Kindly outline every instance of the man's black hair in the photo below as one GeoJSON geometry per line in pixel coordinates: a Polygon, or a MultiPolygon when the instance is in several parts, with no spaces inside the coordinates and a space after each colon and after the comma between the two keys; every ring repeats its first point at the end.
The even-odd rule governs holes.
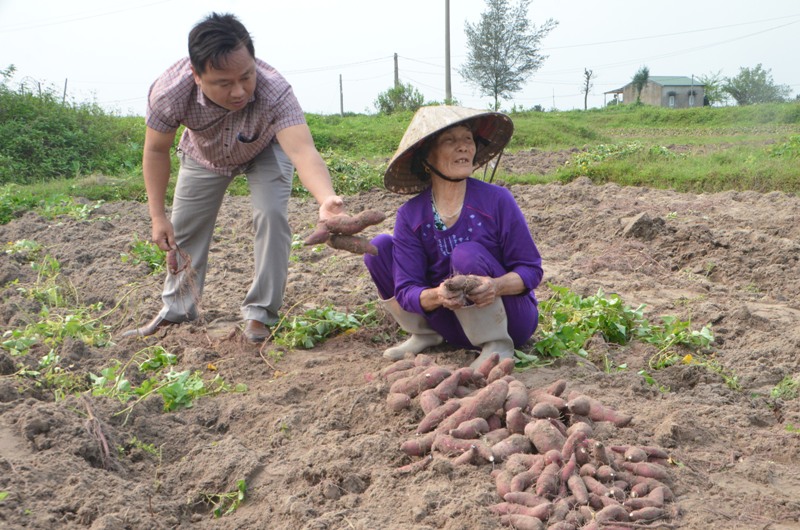
{"type": "Polygon", "coordinates": [[[254,45],[251,36],[243,24],[233,14],[224,14],[212,13],[192,28],[189,35],[188,44],[190,61],[196,73],[201,76],[209,66],[215,69],[224,69],[226,56],[244,46],[255,59],[254,45]]]}

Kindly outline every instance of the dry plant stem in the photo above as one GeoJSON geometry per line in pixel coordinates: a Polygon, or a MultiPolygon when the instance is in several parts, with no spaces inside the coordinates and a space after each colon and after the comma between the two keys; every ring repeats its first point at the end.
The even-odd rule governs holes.
{"type": "Polygon", "coordinates": [[[95,415],[86,397],[82,394],[80,398],[86,409],[88,417],[84,424],[87,431],[96,441],[99,447],[101,455],[101,462],[104,470],[110,470],[113,462],[107,439],[104,434],[102,429],[102,425],[95,415]]]}

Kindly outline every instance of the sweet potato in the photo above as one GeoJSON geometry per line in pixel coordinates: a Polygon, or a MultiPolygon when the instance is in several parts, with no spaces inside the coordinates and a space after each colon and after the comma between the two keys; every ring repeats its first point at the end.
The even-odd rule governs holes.
{"type": "Polygon", "coordinates": [[[459,409],[460,403],[456,400],[449,400],[429,412],[420,422],[417,428],[417,434],[423,434],[433,430],[446,418],[459,409]]]}
{"type": "Polygon", "coordinates": [[[592,457],[594,462],[597,467],[604,465],[611,465],[613,461],[611,456],[607,452],[603,443],[599,441],[594,441],[591,445],[592,457]]]}
{"type": "Polygon", "coordinates": [[[411,376],[416,375],[425,371],[426,367],[419,366],[415,366],[409,369],[403,370],[399,370],[391,373],[385,376],[386,382],[391,386],[397,381],[401,379],[407,378],[411,376]]]}
{"type": "Polygon", "coordinates": [[[506,411],[515,408],[527,409],[529,401],[528,390],[524,383],[518,380],[509,381],[509,389],[507,397],[504,403],[504,410],[506,411]]]}
{"type": "Polygon", "coordinates": [[[427,389],[433,388],[450,375],[451,371],[443,367],[435,366],[431,366],[421,373],[413,376],[395,381],[390,388],[389,392],[396,392],[405,393],[412,397],[416,397],[419,393],[427,389]]]}
{"type": "Polygon", "coordinates": [[[485,378],[487,378],[490,372],[499,362],[499,353],[494,353],[484,360],[475,370],[485,378]]]}
{"type": "Polygon", "coordinates": [[[507,514],[505,515],[501,515],[500,519],[502,524],[509,526],[517,530],[545,530],[545,525],[541,519],[521,514],[507,514]]]}
{"type": "Polygon", "coordinates": [[[495,462],[501,462],[507,460],[507,458],[513,454],[520,453],[530,453],[532,450],[532,446],[530,440],[523,434],[512,434],[507,438],[491,446],[491,451],[495,462]]]}
{"type": "Polygon", "coordinates": [[[628,512],[622,505],[617,504],[613,504],[603,508],[595,514],[595,519],[601,524],[611,522],[625,522],[630,520],[628,512]]]}
{"type": "Polygon", "coordinates": [[[447,434],[441,433],[437,433],[433,445],[433,449],[448,456],[456,456],[468,451],[471,447],[476,446],[476,440],[461,439],[455,438],[447,434]]]}
{"type": "Polygon", "coordinates": [[[506,427],[511,433],[518,434],[524,434],[525,426],[533,419],[528,415],[518,406],[507,411],[506,416],[506,427]]]}
{"type": "Polygon", "coordinates": [[[432,432],[408,440],[402,443],[400,449],[406,454],[410,456],[421,456],[430,453],[435,439],[436,433],[432,432]]]}
{"type": "Polygon", "coordinates": [[[535,489],[535,494],[550,499],[554,499],[559,493],[560,466],[556,463],[552,463],[547,465],[537,479],[535,489]]]}
{"type": "Polygon", "coordinates": [[[516,360],[513,356],[512,357],[503,359],[490,371],[486,379],[488,384],[510,375],[514,369],[516,360]]]}
{"type": "Polygon", "coordinates": [[[553,506],[551,502],[544,503],[531,507],[521,505],[507,502],[503,502],[490,506],[489,510],[499,515],[521,514],[538,519],[541,521],[547,520],[552,512],[553,506]]]}
{"type": "Polygon", "coordinates": [[[435,359],[433,356],[425,354],[417,354],[413,356],[413,360],[416,366],[430,366],[434,364],[435,359]]]}
{"type": "Polygon", "coordinates": [[[477,449],[473,446],[462,454],[455,457],[450,462],[455,466],[460,466],[469,464],[473,464],[476,460],[477,454],[477,449]]]}
{"type": "Polygon", "coordinates": [[[465,421],[455,428],[450,430],[448,434],[454,437],[464,439],[475,439],[489,430],[488,422],[483,418],[473,418],[473,419],[465,421]]]}
{"type": "Polygon", "coordinates": [[[404,409],[409,407],[411,403],[411,398],[408,394],[402,393],[389,393],[387,396],[387,406],[391,412],[398,412],[404,409]]]}
{"type": "Polygon", "coordinates": [[[586,440],[586,433],[581,430],[577,430],[568,435],[561,449],[561,454],[562,460],[569,460],[573,455],[574,457],[575,450],[578,445],[586,440]]]}
{"type": "Polygon", "coordinates": [[[419,405],[423,412],[427,414],[437,407],[439,407],[443,403],[434,392],[434,389],[427,389],[419,394],[419,405]]]}
{"type": "Polygon", "coordinates": [[[590,402],[590,409],[589,418],[595,421],[609,421],[617,427],[620,428],[627,426],[631,421],[633,417],[630,415],[623,414],[610,407],[606,406],[597,400],[587,397],[590,402]]]}
{"type": "MultiPolygon", "coordinates": [[[[562,488],[566,488],[567,481],[569,477],[575,475],[577,466],[577,462],[574,453],[563,465],[560,470],[560,481],[562,488]]],[[[562,493],[566,494],[566,491],[562,491],[562,493]]]]}
{"type": "Polygon", "coordinates": [[[535,485],[537,480],[541,474],[542,469],[536,469],[534,470],[526,470],[515,474],[511,480],[510,485],[510,492],[523,492],[532,486],[535,485]]]}
{"type": "Polygon", "coordinates": [[[496,413],[492,413],[489,417],[486,418],[490,428],[489,430],[491,431],[503,428],[504,420],[501,416],[496,413]]]}
{"type": "Polygon", "coordinates": [[[568,401],[566,405],[569,410],[571,414],[575,414],[581,416],[589,416],[591,408],[591,403],[588,397],[582,395],[573,398],[568,401]]]}
{"type": "Polygon", "coordinates": [[[624,457],[626,461],[633,462],[643,462],[648,460],[648,454],[642,448],[634,446],[630,446],[624,453],[624,457]]]}
{"type": "Polygon", "coordinates": [[[601,482],[606,484],[611,483],[616,479],[617,475],[616,471],[612,467],[608,465],[602,465],[597,468],[594,477],[601,482]]]}
{"type": "Polygon", "coordinates": [[[179,265],[178,264],[178,254],[175,249],[171,249],[167,252],[166,259],[168,271],[172,274],[177,274],[179,265]]]}
{"type": "Polygon", "coordinates": [[[544,468],[543,459],[543,455],[528,453],[515,453],[517,454],[510,455],[505,464],[505,468],[510,470],[516,474],[524,471],[529,470],[535,466],[540,470],[544,468]]]}
{"type": "Polygon", "coordinates": [[[553,404],[544,402],[539,402],[532,406],[530,413],[532,417],[536,419],[555,418],[560,418],[560,412],[553,404]]]}
{"type": "Polygon", "coordinates": [[[482,441],[488,445],[491,446],[497,443],[510,436],[512,433],[506,428],[491,429],[490,425],[490,430],[480,438],[482,441]]]}
{"type": "Polygon", "coordinates": [[[378,249],[367,239],[363,237],[351,235],[331,234],[327,242],[330,247],[339,250],[344,250],[348,252],[361,255],[365,254],[378,255],[378,249]]]}
{"type": "Polygon", "coordinates": [[[315,230],[304,239],[304,245],[308,246],[313,245],[321,244],[327,242],[330,236],[330,233],[327,226],[324,221],[320,220],[317,224],[315,230]]]}
{"type": "Polygon", "coordinates": [[[567,480],[567,485],[569,490],[575,497],[578,504],[588,504],[589,500],[588,495],[588,491],[585,483],[581,477],[577,475],[571,475],[567,480]]]}
{"type": "Polygon", "coordinates": [[[495,480],[495,484],[498,495],[502,498],[511,491],[511,482],[514,477],[508,470],[504,469],[499,469],[494,476],[495,480]]]}
{"type": "Polygon", "coordinates": [[[566,410],[567,406],[567,401],[560,397],[550,394],[539,389],[534,389],[529,392],[529,398],[531,406],[537,403],[545,402],[553,405],[561,411],[566,410]]]}
{"type": "Polygon", "coordinates": [[[629,515],[631,521],[639,521],[650,522],[664,517],[665,513],[662,508],[653,506],[649,507],[646,507],[632,511],[629,515]]]}
{"type": "Polygon", "coordinates": [[[545,453],[552,449],[556,449],[560,450],[563,446],[565,442],[565,438],[558,429],[547,420],[542,419],[530,422],[525,428],[525,434],[533,444],[539,453],[545,453]]]}
{"type": "Polygon", "coordinates": [[[557,463],[560,467],[563,463],[563,460],[562,460],[560,451],[557,449],[551,449],[544,453],[545,465],[548,465],[552,463],[557,463]]]}
{"type": "Polygon", "coordinates": [[[409,359],[401,359],[396,361],[383,369],[380,373],[380,377],[385,378],[394,373],[411,369],[415,366],[414,361],[409,359]]]}
{"type": "Polygon", "coordinates": [[[603,497],[608,495],[608,488],[592,476],[586,475],[582,476],[582,478],[586,486],[587,490],[591,493],[603,497]]]}
{"type": "Polygon", "coordinates": [[[474,275],[454,275],[444,281],[445,288],[452,292],[461,292],[468,294],[482,283],[479,277],[474,275]]]}
{"type": "Polygon", "coordinates": [[[439,425],[446,432],[456,427],[464,421],[477,417],[482,417],[487,419],[496,411],[502,407],[508,392],[508,383],[502,380],[498,380],[477,391],[473,396],[460,399],[461,407],[439,425]]]}
{"type": "Polygon", "coordinates": [[[439,383],[433,390],[436,395],[443,403],[455,395],[458,386],[462,376],[457,369],[449,376],[439,383]]]}
{"type": "Polygon", "coordinates": [[[664,481],[669,480],[669,475],[666,469],[660,465],[647,462],[623,462],[623,468],[638,476],[664,481]]]}
{"type": "Polygon", "coordinates": [[[567,434],[570,435],[577,431],[581,431],[585,433],[587,438],[592,436],[593,432],[593,427],[587,423],[580,422],[576,423],[572,423],[567,430],[567,434]]]}
{"type": "Polygon", "coordinates": [[[384,213],[376,210],[365,210],[355,215],[341,214],[330,217],[322,222],[331,234],[353,235],[362,231],[369,226],[378,224],[384,221],[386,217],[384,213]]]}
{"type": "Polygon", "coordinates": [[[533,507],[550,502],[546,499],[529,492],[523,491],[512,491],[503,495],[503,500],[510,503],[523,505],[524,506],[533,507]]]}
{"type": "Polygon", "coordinates": [[[546,393],[556,396],[561,396],[565,390],[567,385],[567,381],[562,379],[555,381],[548,386],[545,390],[546,393]]]}
{"type": "Polygon", "coordinates": [[[427,467],[431,463],[432,459],[432,455],[428,455],[422,459],[400,467],[395,469],[394,472],[395,475],[404,475],[414,473],[419,471],[427,467]]]}

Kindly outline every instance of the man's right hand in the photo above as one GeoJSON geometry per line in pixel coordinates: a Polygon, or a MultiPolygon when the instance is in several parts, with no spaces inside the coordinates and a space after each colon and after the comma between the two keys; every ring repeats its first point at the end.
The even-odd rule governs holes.
{"type": "Polygon", "coordinates": [[[173,224],[165,217],[160,219],[153,219],[152,226],[152,242],[162,250],[166,251],[173,250],[177,248],[175,241],[173,224]]]}

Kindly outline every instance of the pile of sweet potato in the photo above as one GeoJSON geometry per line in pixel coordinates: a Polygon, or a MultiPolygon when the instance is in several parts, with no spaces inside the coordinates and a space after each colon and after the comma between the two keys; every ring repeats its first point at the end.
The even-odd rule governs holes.
{"type": "Polygon", "coordinates": [[[352,253],[361,254],[367,253],[377,255],[378,251],[365,237],[355,235],[369,226],[379,224],[385,220],[385,214],[375,210],[365,210],[354,216],[344,214],[340,214],[318,222],[315,230],[305,238],[304,245],[314,245],[326,243],[333,248],[347,251],[352,253]]]}
{"type": "Polygon", "coordinates": [[[670,487],[669,456],[662,448],[647,446],[606,445],[594,437],[596,422],[609,422],[619,428],[629,425],[631,417],[577,391],[566,392],[568,383],[560,379],[546,388],[531,389],[511,375],[514,368],[514,359],[499,360],[497,354],[476,369],[468,367],[451,370],[435,364],[430,356],[419,355],[394,362],[380,373],[380,378],[388,385],[387,404],[390,410],[398,413],[414,405],[419,406],[424,414],[414,435],[399,448],[413,461],[395,470],[400,475],[421,471],[436,458],[447,458],[455,465],[490,465],[500,501],[489,507],[507,525],[520,530],[546,528],[550,530],[606,528],[610,525],[643,524],[675,516],[677,512],[670,487]]]}

